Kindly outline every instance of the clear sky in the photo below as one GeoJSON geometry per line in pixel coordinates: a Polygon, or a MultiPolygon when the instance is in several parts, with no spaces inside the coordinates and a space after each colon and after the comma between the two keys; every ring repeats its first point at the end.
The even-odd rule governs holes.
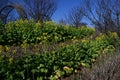
{"type": "Polygon", "coordinates": [[[81,5],[81,0],[57,0],[58,2],[58,6],[56,12],[53,14],[52,19],[56,22],[57,22],[61,19],[65,17],[65,14],[68,14],[70,9],[76,6],[81,5]]]}

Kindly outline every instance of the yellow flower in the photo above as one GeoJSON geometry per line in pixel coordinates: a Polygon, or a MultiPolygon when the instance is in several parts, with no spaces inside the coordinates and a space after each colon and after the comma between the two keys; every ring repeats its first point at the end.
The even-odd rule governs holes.
{"type": "Polygon", "coordinates": [[[118,36],[116,32],[114,32],[110,34],[112,37],[117,38],[118,36]]]}
{"type": "Polygon", "coordinates": [[[0,45],[0,49],[4,48],[2,47],[4,46],[0,45]]]}
{"type": "Polygon", "coordinates": [[[74,36],[73,39],[76,39],[76,36],[74,36]]]}
{"type": "Polygon", "coordinates": [[[60,78],[56,75],[54,76],[56,80],[57,79],[60,78]]]}
{"type": "Polygon", "coordinates": [[[39,27],[41,26],[40,22],[38,22],[35,24],[37,29],[39,27]]]}
{"type": "Polygon", "coordinates": [[[24,41],[22,45],[21,43],[21,47],[24,48],[28,48],[26,47],[30,45],[25,42],[24,41]]]}
{"type": "Polygon", "coordinates": [[[45,36],[42,38],[45,40],[47,40],[47,37],[45,36]]]}
{"type": "Polygon", "coordinates": [[[91,36],[87,39],[92,39],[94,37],[92,36],[91,36]]]}
{"type": "Polygon", "coordinates": [[[5,47],[6,52],[8,52],[10,49],[10,47],[6,46],[5,47]]]}
{"type": "Polygon", "coordinates": [[[43,33],[43,35],[47,35],[47,33],[43,33]]]}
{"type": "Polygon", "coordinates": [[[13,58],[9,58],[9,63],[12,63],[13,62],[13,58]]]}
{"type": "Polygon", "coordinates": [[[37,37],[37,40],[41,40],[41,37],[37,37]]]}
{"type": "Polygon", "coordinates": [[[100,41],[101,40],[104,38],[104,35],[96,37],[96,40],[100,41]]]}
{"type": "Polygon", "coordinates": [[[55,26],[55,30],[57,30],[57,28],[59,27],[55,26]]]}
{"type": "Polygon", "coordinates": [[[77,73],[78,71],[76,68],[74,72],[77,73]]]}
{"type": "Polygon", "coordinates": [[[65,71],[69,71],[70,69],[68,66],[64,66],[63,68],[65,71]]]}
{"type": "Polygon", "coordinates": [[[39,45],[40,43],[40,45],[44,43],[40,42],[39,45]]]}
{"type": "Polygon", "coordinates": [[[15,50],[13,50],[12,53],[14,54],[18,51],[15,50]]]}
{"type": "Polygon", "coordinates": [[[19,23],[16,23],[16,27],[20,26],[19,25],[19,23]]]}
{"type": "Polygon", "coordinates": [[[64,29],[68,30],[70,27],[66,25],[64,28],[64,29]]]}
{"type": "Polygon", "coordinates": [[[54,36],[56,41],[57,40],[59,39],[58,36],[54,36]]]}
{"type": "Polygon", "coordinates": [[[79,41],[76,39],[72,39],[73,44],[74,43],[77,43],[79,41]]]}
{"type": "Polygon", "coordinates": [[[95,59],[91,59],[92,63],[93,62],[97,61],[95,59]]]}
{"type": "Polygon", "coordinates": [[[88,41],[84,39],[80,41],[82,41],[82,43],[84,43],[88,41]]]}
{"type": "Polygon", "coordinates": [[[82,62],[81,64],[84,68],[86,65],[86,64],[82,62]]]}

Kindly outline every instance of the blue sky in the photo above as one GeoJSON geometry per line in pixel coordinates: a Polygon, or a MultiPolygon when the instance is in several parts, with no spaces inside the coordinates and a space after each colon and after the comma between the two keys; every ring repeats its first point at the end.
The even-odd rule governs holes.
{"type": "Polygon", "coordinates": [[[56,0],[58,1],[58,5],[56,6],[58,6],[56,12],[53,14],[52,19],[56,22],[57,22],[61,19],[64,18],[65,14],[68,14],[70,9],[76,6],[81,5],[81,4],[80,0],[56,0]]]}
{"type": "MultiPolygon", "coordinates": [[[[60,19],[64,19],[65,15],[69,13],[70,9],[77,6],[82,6],[82,5],[81,1],[83,0],[57,0],[58,2],[56,12],[53,14],[52,19],[53,21],[58,22],[59,22],[60,19]]],[[[91,27],[91,25],[88,19],[84,18],[83,17],[82,22],[84,22],[88,24],[88,27],[90,25],[91,27]]]]}

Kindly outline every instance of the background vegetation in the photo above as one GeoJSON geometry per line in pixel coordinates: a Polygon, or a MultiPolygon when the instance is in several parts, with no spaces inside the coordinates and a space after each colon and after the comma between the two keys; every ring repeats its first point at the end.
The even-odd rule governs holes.
{"type": "Polygon", "coordinates": [[[29,79],[30,80],[44,80],[48,79],[52,80],[61,79],[64,77],[71,75],[72,73],[76,73],[82,69],[84,67],[88,68],[92,68],[92,64],[96,62],[96,59],[100,56],[110,52],[110,53],[115,52],[120,43],[119,37],[118,37],[117,33],[113,32],[109,32],[108,34],[104,34],[102,33],[96,36],[95,37],[95,32],[94,28],[82,27],[76,28],[65,25],[59,25],[53,22],[45,22],[43,23],[25,20],[17,20],[19,21],[12,22],[6,23],[8,24],[1,24],[2,27],[1,30],[0,38],[1,36],[0,43],[0,72],[0,79],[6,80],[7,79],[11,80],[16,79],[21,80],[25,79],[25,80],[29,79]]]}

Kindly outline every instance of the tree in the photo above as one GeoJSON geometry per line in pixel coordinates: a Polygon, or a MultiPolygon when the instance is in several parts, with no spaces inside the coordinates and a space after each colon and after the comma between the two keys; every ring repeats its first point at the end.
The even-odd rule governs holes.
{"type": "MultiPolygon", "coordinates": [[[[27,15],[23,7],[21,6],[23,5],[17,4],[8,4],[10,5],[5,5],[4,7],[0,9],[0,19],[4,22],[2,23],[6,23],[8,18],[9,17],[11,16],[9,14],[15,9],[17,12],[19,16],[19,19],[26,19],[27,17],[27,15]]],[[[15,13],[14,15],[16,15],[15,13]]]]}
{"type": "MultiPolygon", "coordinates": [[[[0,0],[0,13],[2,13],[1,10],[1,9],[9,3],[9,0],[0,0]]],[[[2,15],[0,14],[0,20],[3,20],[4,14],[2,15]]]]}
{"type": "Polygon", "coordinates": [[[0,0],[0,9],[9,3],[11,2],[8,0],[0,0]]]}
{"type": "Polygon", "coordinates": [[[82,8],[86,11],[81,13],[85,14],[83,15],[86,16],[92,23],[93,25],[94,23],[95,28],[101,32],[106,33],[109,31],[116,31],[120,36],[120,31],[119,33],[120,29],[120,0],[93,0],[95,1],[91,0],[84,0],[83,3],[84,1],[84,6],[82,8]]]}
{"type": "Polygon", "coordinates": [[[73,7],[70,11],[68,15],[66,17],[66,22],[71,25],[77,27],[79,27],[81,25],[81,21],[83,17],[83,13],[82,15],[83,9],[79,7],[73,7]]]}
{"type": "Polygon", "coordinates": [[[34,19],[36,21],[44,22],[45,21],[51,20],[51,17],[56,10],[57,6],[57,4],[55,0],[24,0],[26,7],[25,6],[28,16],[29,14],[29,18],[34,19]]]}
{"type": "MultiPolygon", "coordinates": [[[[11,18],[16,17],[16,14],[18,14],[18,19],[33,19],[37,22],[38,21],[42,22],[46,21],[51,20],[51,17],[55,11],[57,7],[57,2],[54,0],[24,0],[22,3],[19,1],[12,2],[8,4],[6,4],[2,7],[0,7],[0,18],[5,24],[7,21],[8,16],[9,18],[9,20],[14,20],[11,18]],[[10,13],[13,12],[12,14],[14,14],[14,16],[11,16],[10,13]]],[[[5,3],[7,3],[5,2],[9,0],[1,0],[0,3],[0,4],[5,3]]]]}

